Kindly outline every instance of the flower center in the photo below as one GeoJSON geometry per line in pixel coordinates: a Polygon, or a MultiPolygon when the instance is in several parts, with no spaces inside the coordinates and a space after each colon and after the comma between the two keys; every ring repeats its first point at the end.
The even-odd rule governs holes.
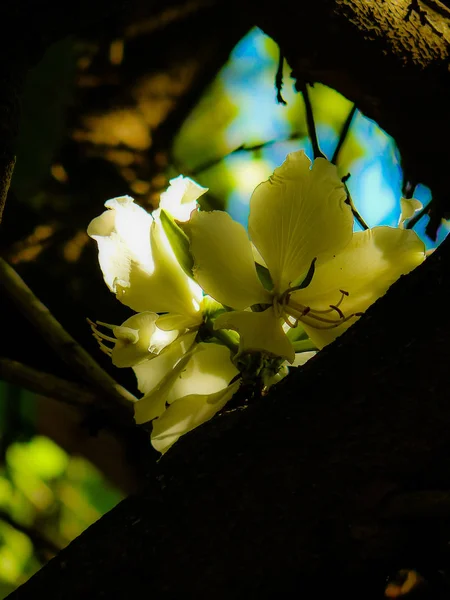
{"type": "Polygon", "coordinates": [[[349,296],[349,292],[343,290],[339,290],[341,295],[337,303],[333,305],[329,305],[329,309],[315,309],[311,307],[292,300],[291,293],[299,288],[289,288],[282,294],[274,299],[274,306],[276,311],[289,327],[294,328],[301,322],[317,329],[331,329],[340,326],[351,318],[360,316],[364,313],[358,312],[347,315],[340,308],[345,298],[349,296]]]}

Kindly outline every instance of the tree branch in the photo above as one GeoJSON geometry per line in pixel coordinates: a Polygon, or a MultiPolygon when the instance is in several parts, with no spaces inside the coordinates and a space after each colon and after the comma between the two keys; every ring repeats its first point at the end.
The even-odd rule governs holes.
{"type": "Polygon", "coordinates": [[[23,314],[57,353],[83,380],[122,404],[137,401],[134,396],[111,378],[93,359],[70,335],[39,300],[13,268],[0,257],[0,278],[4,290],[17,304],[23,314]]]}
{"type": "Polygon", "coordinates": [[[0,378],[8,382],[38,394],[52,398],[77,407],[93,406],[97,404],[97,408],[101,403],[97,395],[85,387],[44,372],[35,369],[16,361],[6,358],[0,358],[0,378]]]}

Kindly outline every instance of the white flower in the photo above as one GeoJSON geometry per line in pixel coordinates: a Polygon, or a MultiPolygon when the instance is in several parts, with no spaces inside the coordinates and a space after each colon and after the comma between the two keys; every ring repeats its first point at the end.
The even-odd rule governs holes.
{"type": "Polygon", "coordinates": [[[153,446],[159,451],[163,453],[184,434],[210,419],[227,404],[238,388],[241,382],[232,380],[238,375],[238,371],[231,361],[230,352],[226,347],[213,343],[194,343],[195,334],[188,334],[179,338],[157,357],[134,367],[140,390],[145,393],[144,397],[135,404],[135,419],[138,424],[154,421],[151,437],[153,446]]]}
{"type": "Polygon", "coordinates": [[[294,328],[299,321],[314,344],[320,349],[342,333],[379,297],[384,294],[393,282],[422,262],[424,258],[424,245],[413,231],[382,227],[353,234],[353,218],[346,192],[334,165],[322,158],[316,159],[312,165],[302,150],[289,155],[283,165],[275,170],[273,176],[256,188],[250,202],[249,233],[252,241],[269,271],[272,284],[268,290],[263,286],[255,268],[254,251],[243,227],[223,212],[195,212],[184,228],[190,240],[195,263],[194,270],[195,279],[207,293],[219,302],[236,310],[219,315],[214,326],[236,330],[240,335],[240,351],[260,351],[294,361],[294,349],[283,329],[283,322],[294,328]],[[301,285],[315,262],[315,271],[311,281],[303,290],[301,285]]]}

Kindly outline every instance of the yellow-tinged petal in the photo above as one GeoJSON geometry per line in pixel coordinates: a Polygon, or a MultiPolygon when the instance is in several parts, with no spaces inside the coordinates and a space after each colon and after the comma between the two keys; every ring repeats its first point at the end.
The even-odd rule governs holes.
{"type": "Polygon", "coordinates": [[[196,348],[194,344],[176,363],[172,363],[172,365],[155,387],[142,398],[134,404],[134,418],[137,424],[147,423],[157,417],[161,416],[166,409],[167,399],[172,388],[175,382],[184,370],[195,352],[196,348]]]}
{"type": "Polygon", "coordinates": [[[222,345],[213,343],[201,343],[196,346],[195,352],[186,367],[175,382],[168,395],[167,402],[171,403],[181,397],[192,394],[211,394],[217,392],[227,386],[230,382],[239,372],[231,361],[229,349],[222,345]]]}
{"type": "Polygon", "coordinates": [[[132,198],[126,196],[107,201],[105,205],[110,209],[91,222],[88,228],[88,234],[97,241],[99,249],[99,260],[106,284],[123,303],[137,312],[170,312],[193,315],[198,313],[201,296],[201,289],[186,276],[176,259],[160,223],[155,222],[146,211],[134,203],[132,198]]]}
{"type": "Polygon", "coordinates": [[[142,424],[151,421],[163,414],[166,409],[167,397],[174,382],[183,370],[190,359],[190,352],[183,356],[180,360],[163,378],[156,388],[144,396],[144,397],[134,404],[135,414],[135,420],[137,424],[142,424]]]}
{"type": "Polygon", "coordinates": [[[155,449],[162,453],[164,453],[183,435],[209,420],[223,408],[236,392],[240,386],[238,381],[225,388],[213,394],[192,394],[181,398],[173,402],[162,415],[161,417],[153,421],[153,429],[151,435],[151,442],[155,449]]]}
{"type": "Polygon", "coordinates": [[[224,305],[239,309],[244,309],[254,304],[271,302],[271,296],[262,286],[256,272],[251,245],[244,227],[233,220],[227,213],[219,211],[205,212],[194,212],[190,221],[184,225],[184,229],[190,239],[192,253],[195,261],[194,274],[196,280],[205,292],[224,305]]]}
{"type": "Polygon", "coordinates": [[[157,313],[147,312],[143,312],[132,316],[121,325],[113,328],[113,332],[117,340],[111,354],[111,358],[114,365],[118,367],[131,367],[141,362],[150,356],[150,343],[156,329],[155,322],[158,318],[157,313]]]}
{"type": "Polygon", "coordinates": [[[157,312],[169,312],[190,315],[197,315],[199,311],[200,294],[201,290],[194,287],[178,263],[169,244],[160,224],[155,221],[151,224],[150,233],[151,250],[154,262],[154,268],[151,274],[143,274],[134,269],[130,271],[129,281],[121,285],[117,281],[117,298],[135,311],[150,310],[157,312]]]}
{"type": "Polygon", "coordinates": [[[195,339],[196,332],[192,332],[181,336],[164,349],[159,355],[137,365],[132,366],[137,378],[138,388],[142,393],[147,394],[156,388],[162,380],[172,369],[175,364],[191,349],[195,339]]]}
{"type": "Polygon", "coordinates": [[[184,315],[174,314],[170,313],[165,315],[160,316],[157,322],[157,327],[162,330],[165,331],[177,330],[182,331],[186,329],[197,327],[202,323],[202,315],[200,311],[197,315],[184,315]]]}
{"type": "Polygon", "coordinates": [[[401,209],[401,214],[399,220],[398,227],[404,229],[404,222],[412,217],[417,211],[422,209],[423,207],[422,203],[416,199],[412,198],[408,199],[402,197],[400,201],[401,209]]]}
{"type": "MultiPolygon", "coordinates": [[[[342,296],[340,290],[348,291],[348,296],[344,296],[339,308],[345,316],[358,312],[363,312],[380,297],[385,294],[388,289],[401,275],[406,274],[423,262],[425,255],[425,246],[414,231],[382,226],[355,233],[351,242],[340,254],[317,268],[311,283],[307,288],[294,292],[290,300],[315,309],[323,310],[338,303],[342,296]]],[[[313,320],[307,315],[302,324],[312,341],[320,348],[334,340],[356,321],[355,317],[338,327],[330,329],[319,329],[312,326],[313,320]]],[[[335,310],[324,316],[336,319],[339,315],[335,310]]]]}
{"type": "Polygon", "coordinates": [[[292,363],[295,357],[294,348],[284,332],[281,319],[276,316],[274,309],[271,307],[261,312],[240,311],[224,313],[217,318],[214,324],[214,329],[220,329],[222,328],[236,330],[240,336],[239,352],[265,352],[275,356],[284,358],[292,363]]]}
{"type": "Polygon", "coordinates": [[[350,242],[352,236],[353,218],[350,206],[346,202],[346,193],[345,188],[338,175],[336,167],[322,157],[315,160],[312,167],[310,162],[302,150],[288,155],[283,165],[276,169],[268,181],[262,183],[255,189],[250,202],[249,231],[250,237],[262,256],[270,272],[276,291],[282,292],[288,288],[290,284],[307,272],[314,258],[318,258],[317,265],[342,249],[350,242]]]}
{"type": "Polygon", "coordinates": [[[303,366],[303,365],[317,354],[317,351],[305,351],[307,352],[296,353],[294,362],[292,364],[293,367],[303,366]]]}
{"type": "Polygon", "coordinates": [[[150,245],[150,228],[153,218],[143,209],[135,203],[129,195],[109,200],[104,204],[109,209],[90,222],[87,231],[88,235],[97,241],[99,252],[99,260],[105,282],[111,291],[116,292],[116,281],[129,281],[130,271],[136,271],[136,276],[150,273],[153,269],[153,262],[150,245]]]}
{"type": "MultiPolygon", "coordinates": [[[[189,220],[191,214],[197,207],[197,199],[206,192],[208,191],[208,188],[202,187],[190,178],[181,175],[169,181],[169,188],[161,194],[159,207],[166,211],[177,220],[182,222],[189,220]]],[[[158,211],[153,212],[156,215],[158,211]]]]}

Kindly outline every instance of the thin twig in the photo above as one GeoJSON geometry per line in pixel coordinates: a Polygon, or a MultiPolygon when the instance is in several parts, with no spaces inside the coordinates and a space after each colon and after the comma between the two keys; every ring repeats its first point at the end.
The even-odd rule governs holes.
{"type": "Polygon", "coordinates": [[[346,139],[354,116],[357,109],[355,104],[354,104],[344,124],[341,132],[340,137],[332,157],[331,162],[336,165],[339,157],[339,154],[346,139]]]}
{"type": "Polygon", "coordinates": [[[410,219],[406,226],[406,229],[412,229],[423,217],[424,216],[429,214],[433,200],[430,200],[425,206],[410,219]]]}
{"type": "MultiPolygon", "coordinates": [[[[285,138],[281,139],[271,140],[250,146],[247,146],[243,144],[234,149],[224,156],[212,159],[191,169],[185,167],[179,168],[180,172],[184,172],[192,177],[196,176],[200,173],[217,165],[228,158],[240,152],[255,152],[270,147],[275,144],[303,138],[304,136],[299,133],[295,132],[285,138]]],[[[173,159],[172,162],[176,162],[173,159]]]]}
{"type": "MultiPolygon", "coordinates": [[[[6,358],[0,358],[0,379],[28,390],[40,395],[52,398],[77,407],[99,406],[99,395],[91,391],[89,388],[42,371],[38,370],[14,360],[6,358]]],[[[132,405],[126,404],[127,407],[132,405]]]]}
{"type": "Polygon", "coordinates": [[[404,198],[407,199],[412,199],[414,194],[415,189],[417,184],[409,179],[404,179],[402,187],[402,193],[404,198]]]}
{"type": "Polygon", "coordinates": [[[135,397],[120,385],[96,363],[93,359],[72,337],[53,316],[45,305],[37,298],[19,275],[7,262],[0,258],[0,279],[3,289],[15,302],[23,314],[41,334],[48,343],[69,366],[73,368],[86,383],[90,383],[97,389],[102,391],[122,404],[136,401],[135,397]]]}
{"type": "Polygon", "coordinates": [[[279,58],[277,70],[275,78],[275,87],[277,92],[277,96],[276,98],[278,103],[283,105],[287,105],[287,103],[284,99],[282,95],[283,79],[283,71],[284,57],[280,49],[279,51],[279,58]]]}
{"type": "Polygon", "coordinates": [[[110,397],[100,393],[97,394],[87,387],[78,384],[35,369],[16,361],[6,358],[0,358],[0,379],[17,386],[76,408],[86,415],[85,423],[95,419],[101,423],[101,427],[115,433],[122,432],[126,429],[134,427],[132,407],[131,403],[121,404],[110,401],[110,397]]]}
{"type": "Polygon", "coordinates": [[[359,213],[356,208],[352,199],[350,192],[346,183],[350,176],[350,174],[345,175],[341,180],[344,185],[347,195],[347,203],[350,207],[353,215],[361,227],[365,230],[369,229],[369,227],[363,218],[359,213]]]}
{"type": "Polygon", "coordinates": [[[305,81],[300,84],[297,84],[297,89],[302,93],[305,105],[307,125],[308,129],[308,134],[312,144],[314,159],[319,158],[326,158],[320,149],[317,136],[314,119],[312,107],[308,91],[308,87],[305,81]]]}

